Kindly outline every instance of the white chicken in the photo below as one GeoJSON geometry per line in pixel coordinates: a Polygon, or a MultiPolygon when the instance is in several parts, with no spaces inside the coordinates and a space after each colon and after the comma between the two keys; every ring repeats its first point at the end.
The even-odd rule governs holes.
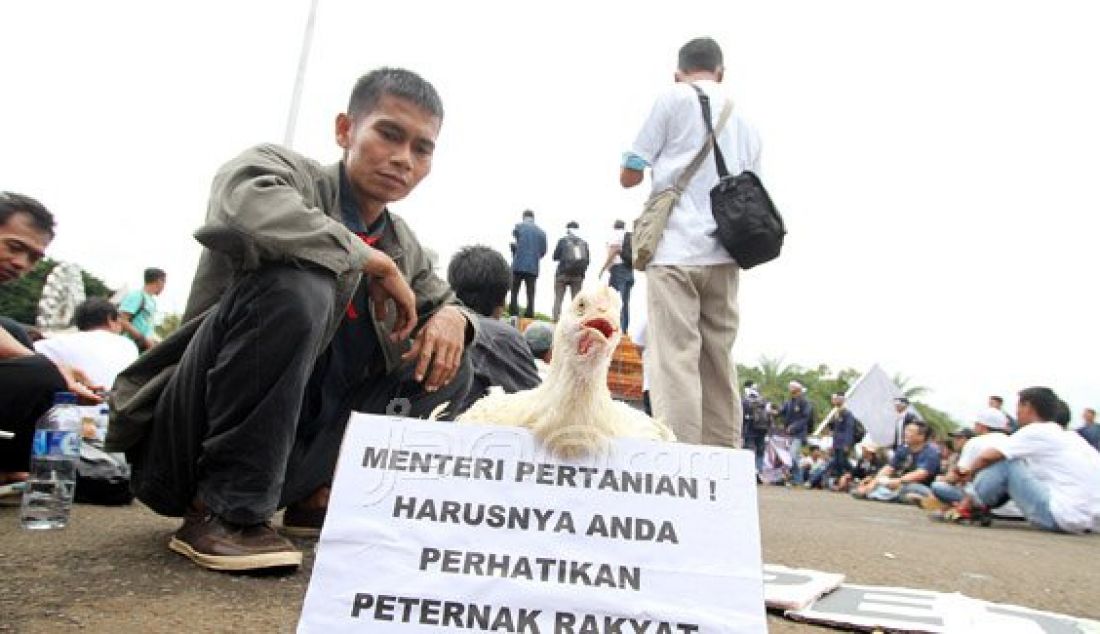
{"type": "Polygon", "coordinates": [[[667,426],[622,402],[613,400],[607,385],[607,375],[611,357],[622,336],[619,324],[621,301],[618,294],[604,285],[585,289],[574,297],[571,306],[562,313],[554,333],[552,358],[549,375],[541,385],[531,390],[509,394],[491,394],[479,400],[456,420],[461,423],[495,424],[528,428],[556,456],[570,458],[600,452],[610,438],[625,437],[672,441],[676,438],[667,426]]]}

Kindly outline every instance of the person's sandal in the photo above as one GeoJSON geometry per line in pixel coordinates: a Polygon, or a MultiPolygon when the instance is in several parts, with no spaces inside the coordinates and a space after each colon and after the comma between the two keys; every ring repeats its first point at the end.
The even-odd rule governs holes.
{"type": "Polygon", "coordinates": [[[986,528],[992,524],[992,515],[985,509],[981,509],[971,506],[954,506],[941,512],[933,513],[929,516],[931,520],[944,523],[980,525],[986,528]]]}

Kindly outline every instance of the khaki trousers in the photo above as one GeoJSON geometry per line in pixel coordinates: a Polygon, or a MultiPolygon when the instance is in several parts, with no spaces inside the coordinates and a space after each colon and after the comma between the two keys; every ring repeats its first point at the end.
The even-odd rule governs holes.
{"type": "Polygon", "coordinates": [[[736,297],[739,283],[739,266],[731,263],[711,266],[648,266],[647,271],[647,302],[649,323],[646,336],[646,372],[649,376],[654,416],[669,425],[681,442],[737,448],[741,448],[742,413],[736,367],[731,355],[739,324],[739,315],[736,297]]]}

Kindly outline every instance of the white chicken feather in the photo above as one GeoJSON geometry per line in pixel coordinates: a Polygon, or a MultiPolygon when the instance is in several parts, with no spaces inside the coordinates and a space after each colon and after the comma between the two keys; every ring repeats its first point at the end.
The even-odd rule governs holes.
{"type": "Polygon", "coordinates": [[[619,344],[622,335],[619,323],[621,303],[618,294],[604,285],[584,289],[574,297],[571,306],[562,313],[554,333],[552,360],[548,377],[541,385],[531,390],[509,394],[490,394],[479,400],[456,420],[461,423],[495,424],[528,428],[555,455],[566,459],[600,452],[611,438],[624,437],[672,441],[676,438],[666,425],[627,405],[613,399],[607,386],[607,374],[612,354],[619,344]]]}

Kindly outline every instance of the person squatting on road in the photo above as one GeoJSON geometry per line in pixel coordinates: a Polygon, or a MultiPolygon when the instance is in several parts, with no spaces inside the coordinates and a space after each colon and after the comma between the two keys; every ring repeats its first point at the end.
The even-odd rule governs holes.
{"type": "Polygon", "coordinates": [[[471,369],[463,349],[475,337],[476,321],[434,271],[427,255],[403,219],[386,207],[406,197],[429,172],[443,116],[440,98],[429,82],[406,70],[382,68],[360,77],[351,94],[347,111],[336,117],[335,140],[344,153],[340,161],[326,167],[289,149],[272,145],[255,146],[225,164],[214,177],[205,224],[194,235],[204,247],[180,329],[119,375],[108,447],[125,450],[134,465],[133,484],[136,495],[157,513],[185,518],[169,546],[200,565],[217,571],[299,566],[302,554],[268,524],[276,509],[287,507],[282,524],[289,534],[316,534],[322,524],[339,447],[350,411],[427,416],[436,406],[462,397],[470,383],[471,369]]]}

